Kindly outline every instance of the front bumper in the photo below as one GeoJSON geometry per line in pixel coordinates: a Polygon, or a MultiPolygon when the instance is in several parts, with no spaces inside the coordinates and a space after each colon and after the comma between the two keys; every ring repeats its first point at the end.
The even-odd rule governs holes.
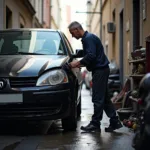
{"type": "Polygon", "coordinates": [[[59,90],[53,90],[46,88],[48,89],[35,89],[37,90],[29,89],[27,90],[23,89],[15,90],[19,92],[15,93],[22,93],[23,97],[23,102],[21,103],[0,103],[0,120],[47,120],[60,119],[65,117],[69,115],[70,110],[71,106],[71,98],[70,89],[67,88],[59,90]]]}

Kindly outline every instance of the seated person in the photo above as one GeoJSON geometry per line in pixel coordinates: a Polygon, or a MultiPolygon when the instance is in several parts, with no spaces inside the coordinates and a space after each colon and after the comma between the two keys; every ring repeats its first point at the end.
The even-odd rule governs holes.
{"type": "Polygon", "coordinates": [[[44,43],[42,48],[40,48],[42,49],[35,52],[45,54],[55,55],[57,52],[56,46],[54,42],[55,41],[50,40],[46,40],[44,43]]]}
{"type": "Polygon", "coordinates": [[[3,43],[1,50],[1,54],[14,54],[18,52],[18,48],[14,43],[13,45],[13,41],[8,40],[8,41],[3,43]]]}

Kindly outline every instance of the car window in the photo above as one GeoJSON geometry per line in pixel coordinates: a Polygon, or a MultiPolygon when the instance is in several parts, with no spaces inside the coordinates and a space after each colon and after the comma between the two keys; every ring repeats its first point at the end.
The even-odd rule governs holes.
{"type": "Polygon", "coordinates": [[[0,35],[0,54],[14,54],[18,52],[34,53],[40,54],[51,55],[65,55],[65,51],[63,46],[62,41],[58,32],[48,31],[9,31],[6,32],[1,32],[0,35]]]}
{"type": "Polygon", "coordinates": [[[64,34],[65,41],[67,45],[67,47],[68,47],[71,54],[73,54],[74,53],[70,43],[65,35],[64,34]]]}

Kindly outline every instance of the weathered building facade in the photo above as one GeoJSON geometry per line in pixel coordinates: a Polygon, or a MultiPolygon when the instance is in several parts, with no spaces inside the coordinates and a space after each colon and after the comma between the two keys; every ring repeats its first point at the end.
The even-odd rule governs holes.
{"type": "Polygon", "coordinates": [[[15,28],[50,28],[50,0],[11,0],[1,0],[0,3],[0,29],[15,28]]]}
{"type": "Polygon", "coordinates": [[[60,0],[51,0],[51,7],[50,5],[51,9],[51,28],[54,29],[60,29],[61,21],[62,17],[61,19],[61,7],[60,0]]]}
{"type": "Polygon", "coordinates": [[[130,69],[128,61],[131,58],[130,53],[136,49],[139,46],[145,47],[145,39],[149,34],[150,36],[150,27],[149,29],[150,23],[150,8],[150,1],[146,0],[92,0],[92,9],[93,13],[90,19],[90,27],[91,25],[90,31],[94,33],[99,36],[101,35],[101,39],[104,46],[105,51],[109,59],[110,60],[114,59],[116,61],[120,68],[121,77],[122,83],[130,73],[130,69]],[[100,12],[100,14],[95,13],[94,12],[100,12]]]}

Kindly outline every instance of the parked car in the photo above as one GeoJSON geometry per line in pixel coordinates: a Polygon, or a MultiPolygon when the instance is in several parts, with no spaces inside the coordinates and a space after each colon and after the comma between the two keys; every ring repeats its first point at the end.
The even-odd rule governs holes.
{"type": "Polygon", "coordinates": [[[86,75],[85,76],[85,80],[84,78],[85,82],[85,86],[87,90],[90,90],[92,87],[92,72],[87,71],[86,75]]]}
{"type": "Polygon", "coordinates": [[[82,84],[85,84],[85,77],[88,72],[86,68],[84,67],[81,68],[82,80],[82,84]]]}
{"type": "Polygon", "coordinates": [[[118,74],[119,72],[119,68],[115,60],[113,59],[112,59],[109,64],[110,72],[110,74],[118,74]]]}
{"type": "Polygon", "coordinates": [[[120,79],[119,68],[116,62],[114,62],[116,61],[112,59],[110,62],[109,66],[110,70],[110,73],[108,83],[109,96],[112,97],[118,94],[119,94],[119,93],[121,89],[121,84],[120,79]]]}
{"type": "Polygon", "coordinates": [[[121,90],[121,86],[120,77],[119,73],[117,74],[111,74],[109,75],[108,84],[109,96],[112,97],[119,94],[120,90],[121,90]]]}
{"type": "Polygon", "coordinates": [[[0,120],[48,120],[61,119],[63,129],[68,130],[72,130],[76,129],[77,125],[77,116],[80,116],[81,112],[81,90],[82,78],[81,73],[79,68],[70,69],[67,63],[77,58],[79,54],[74,54],[71,46],[65,35],[61,32],[56,30],[44,29],[9,29],[5,30],[1,30],[0,33],[0,120]]]}

